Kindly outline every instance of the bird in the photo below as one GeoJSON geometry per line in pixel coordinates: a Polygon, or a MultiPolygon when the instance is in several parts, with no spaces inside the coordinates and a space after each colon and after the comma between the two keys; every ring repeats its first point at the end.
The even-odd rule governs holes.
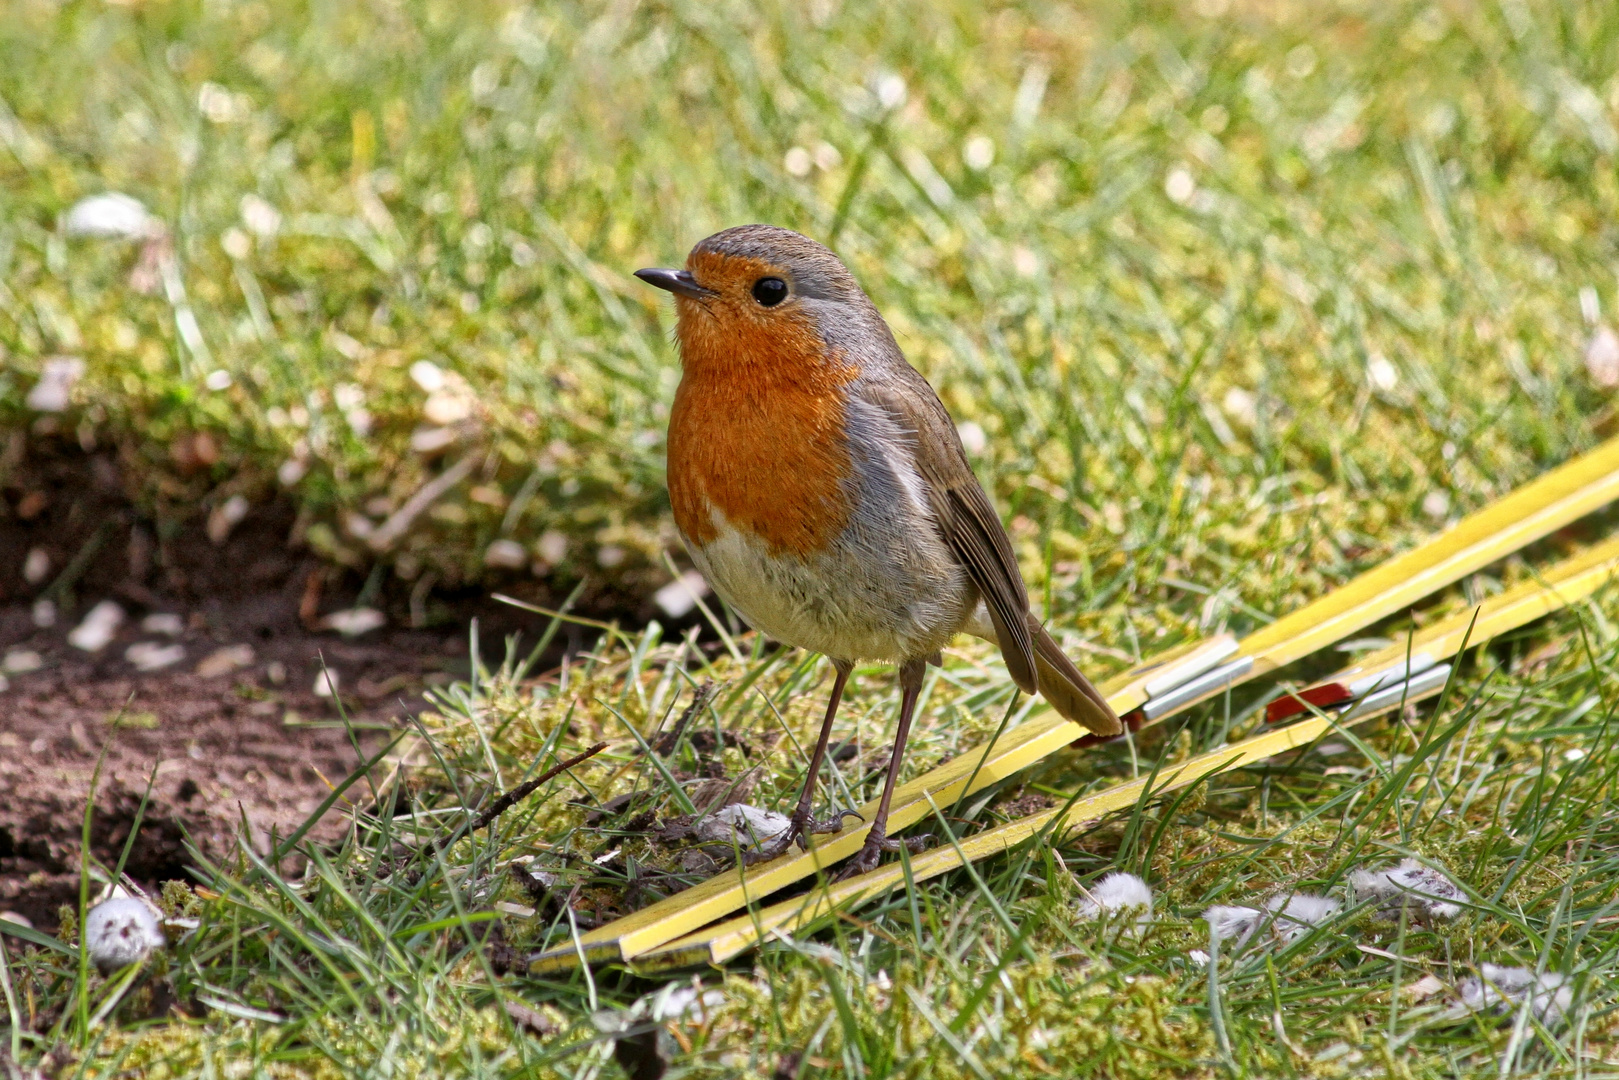
{"type": "MultiPolygon", "coordinates": [[[[827,657],[835,673],[824,718],[788,828],[751,854],[750,863],[779,857],[810,834],[839,832],[854,810],[841,810],[824,820],[812,816],[816,786],[842,696],[855,662],[890,662],[899,670],[900,712],[881,797],[863,847],[843,869],[843,876],[869,871],[902,843],[886,836],[889,811],[927,664],[941,665],[941,650],[960,632],[998,643],[1011,679],[1021,691],[1041,694],[1059,714],[1104,737],[1123,731],[1117,714],[1033,615],[1015,554],[993,503],[977,480],[948,411],[923,375],[908,363],[882,315],[841,259],[824,245],[787,228],[752,223],[726,229],[696,243],[681,269],[642,268],[635,276],[674,295],[681,376],[668,419],[667,482],[674,522],[694,564],[715,592],[757,632],[827,657]]],[[[904,846],[920,852],[930,837],[913,837],[904,846]]]]}

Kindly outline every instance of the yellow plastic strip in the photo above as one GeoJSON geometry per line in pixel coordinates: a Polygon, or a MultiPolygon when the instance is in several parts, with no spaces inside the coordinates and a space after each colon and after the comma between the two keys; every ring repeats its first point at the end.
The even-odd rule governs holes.
{"type": "Polygon", "coordinates": [[[1588,597],[1613,578],[1619,567],[1619,537],[1587,548],[1474,608],[1465,609],[1413,634],[1409,646],[1404,639],[1360,658],[1355,666],[1333,677],[1337,681],[1356,678],[1403,663],[1409,652],[1424,652],[1437,661],[1449,658],[1461,649],[1464,639],[1472,645],[1480,644],[1588,597]]]}
{"type": "Polygon", "coordinates": [[[1241,654],[1255,658],[1253,677],[1258,677],[1319,650],[1512,553],[1619,497],[1619,439],[1612,440],[1469,516],[1433,540],[1377,566],[1324,598],[1251,634],[1243,642],[1241,654]]]}
{"type": "MultiPolygon", "coordinates": [[[[1330,644],[1503,557],[1619,497],[1619,439],[1611,440],[1466,518],[1436,538],[1369,571],[1318,600],[1247,637],[1236,655],[1254,658],[1254,667],[1238,683],[1271,671],[1330,644]]],[[[746,871],[733,869],[581,936],[577,944],[537,955],[530,963],[532,973],[571,967],[582,958],[591,963],[633,959],[855,853],[865,841],[865,825],[825,838],[809,852],[789,854],[746,871]]],[[[896,789],[890,813],[889,832],[897,833],[930,813],[929,796],[937,803],[954,802],[980,757],[985,761],[971,788],[978,791],[1038,761],[1085,734],[1083,729],[1049,712],[1008,732],[986,753],[976,748],[896,789]]],[[[1121,716],[1147,700],[1144,685],[1152,673],[1208,643],[1180,647],[1111,679],[1100,688],[1121,716]]],[[[876,809],[875,800],[859,809],[869,822],[876,809]]]]}
{"type": "Polygon", "coordinates": [[[1226,689],[1271,673],[1392,614],[1619,498],[1619,439],[1613,439],[1467,517],[1447,531],[1411,551],[1383,563],[1309,605],[1247,636],[1235,656],[1253,659],[1253,666],[1238,679],[1183,704],[1175,713],[1222,694],[1226,689]]]}

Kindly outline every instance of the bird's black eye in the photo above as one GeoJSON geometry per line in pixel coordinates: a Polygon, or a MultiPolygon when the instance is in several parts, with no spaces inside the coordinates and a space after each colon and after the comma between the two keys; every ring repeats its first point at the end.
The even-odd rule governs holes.
{"type": "Polygon", "coordinates": [[[766,307],[773,307],[785,300],[788,294],[788,288],[785,282],[779,278],[773,277],[765,277],[757,281],[752,288],[752,295],[760,304],[766,307]]]}

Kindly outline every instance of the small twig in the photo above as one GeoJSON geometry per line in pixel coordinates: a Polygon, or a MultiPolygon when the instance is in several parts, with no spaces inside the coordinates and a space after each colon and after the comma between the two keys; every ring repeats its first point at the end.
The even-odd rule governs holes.
{"type": "Polygon", "coordinates": [[[318,618],[323,585],[323,571],[317,567],[308,573],[300,600],[298,614],[301,622],[307,630],[314,631],[318,628],[318,618]]]}
{"type": "Polygon", "coordinates": [[[678,747],[679,741],[689,723],[717,695],[718,687],[712,680],[707,680],[698,687],[693,699],[679,717],[675,725],[651,747],[659,754],[667,757],[678,747]]]}
{"type": "Polygon", "coordinates": [[[412,629],[422,629],[428,626],[427,600],[438,580],[437,575],[431,571],[427,571],[418,578],[411,591],[409,602],[411,625],[412,629]]]}
{"type": "Polygon", "coordinates": [[[566,602],[561,610],[555,610],[523,601],[501,593],[491,593],[492,598],[498,601],[523,610],[543,615],[560,621],[601,630],[614,634],[620,634],[620,628],[616,622],[612,623],[591,619],[568,612],[566,602]]]}
{"type": "Polygon", "coordinates": [[[65,602],[67,594],[72,590],[116,528],[113,521],[103,521],[93,534],[86,540],[74,557],[44,591],[42,597],[65,602]]]}
{"type": "Polygon", "coordinates": [[[422,486],[406,503],[379,526],[365,540],[372,551],[379,553],[385,552],[410,529],[416,519],[441,497],[467,477],[477,464],[477,454],[468,454],[435,478],[422,486]]]}
{"type": "MultiPolygon", "coordinates": [[[[485,828],[503,813],[555,777],[601,752],[609,745],[604,742],[599,742],[581,753],[558,763],[538,776],[521,784],[499,797],[470,823],[466,831],[470,833],[485,828]]],[[[446,844],[436,839],[423,846],[418,853],[430,858],[440,853],[446,844]]]]}
{"type": "Polygon", "coordinates": [[[557,1034],[558,1030],[556,1023],[539,1011],[510,1000],[505,1000],[501,1003],[507,1015],[517,1026],[542,1039],[549,1038],[557,1034]]]}

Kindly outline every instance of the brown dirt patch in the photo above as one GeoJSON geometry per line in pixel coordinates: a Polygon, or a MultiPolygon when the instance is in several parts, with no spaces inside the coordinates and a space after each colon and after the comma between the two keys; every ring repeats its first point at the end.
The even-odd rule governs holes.
{"type": "MultiPolygon", "coordinates": [[[[284,837],[373,749],[404,716],[422,707],[424,690],[467,673],[467,619],[479,615],[485,654],[499,657],[503,635],[518,628],[534,639],[534,619],[476,593],[430,598],[436,625],[412,629],[408,583],[373,589],[368,603],[388,613],[388,625],[351,639],[318,627],[322,615],[352,606],[366,584],[360,576],[328,567],[288,544],[295,513],[286,503],[251,510],[220,545],[208,540],[200,515],[180,524],[145,517],[125,496],[114,456],[29,446],[0,466],[0,671],[11,661],[0,696],[0,910],[21,913],[43,929],[56,926],[58,905],[77,899],[80,836],[90,778],[104,746],[107,754],[93,819],[93,853],[109,866],[116,864],[149,776],[157,769],[150,802],[127,867],[146,886],[185,876],[187,840],[213,859],[229,854],[245,816],[254,846],[262,850],[273,829],[284,837]],[[67,641],[88,610],[105,599],[117,603],[126,616],[107,645],[91,653],[67,641]],[[342,701],[361,732],[357,750],[331,699],[313,693],[322,658],[338,674],[342,701]],[[183,658],[160,670],[140,671],[127,650],[141,644],[183,652],[183,658]],[[35,608],[42,596],[56,601],[55,625],[40,625],[35,608]],[[176,616],[167,632],[143,621],[151,615],[176,616]],[[36,581],[24,576],[30,553],[37,551],[36,581]],[[236,650],[239,666],[215,660],[224,649],[236,650]]],[[[342,829],[342,815],[330,814],[317,837],[342,829]]]]}
{"type": "MultiPolygon", "coordinates": [[[[0,908],[17,911],[42,926],[55,925],[57,905],[77,897],[79,839],[91,775],[105,745],[106,759],[92,823],[93,851],[109,866],[117,861],[153,767],[157,770],[149,804],[126,872],[150,886],[175,878],[187,880],[185,838],[216,859],[227,853],[245,815],[255,847],[263,852],[272,829],[285,837],[361,760],[332,703],[312,694],[316,654],[364,689],[344,697],[367,753],[408,710],[420,707],[420,689],[454,663],[441,637],[397,633],[369,647],[308,635],[285,635],[257,649],[254,665],[210,679],[183,668],[135,675],[118,654],[139,633],[126,633],[106,649],[107,658],[85,658],[46,632],[25,639],[29,646],[45,646],[45,668],[13,679],[0,703],[0,908]],[[271,661],[293,671],[279,687],[265,675],[271,661]],[[367,696],[364,687],[397,685],[397,694],[367,696]]],[[[206,627],[178,639],[201,654],[215,645],[206,627]]],[[[315,835],[329,837],[343,825],[334,813],[315,835]]]]}

